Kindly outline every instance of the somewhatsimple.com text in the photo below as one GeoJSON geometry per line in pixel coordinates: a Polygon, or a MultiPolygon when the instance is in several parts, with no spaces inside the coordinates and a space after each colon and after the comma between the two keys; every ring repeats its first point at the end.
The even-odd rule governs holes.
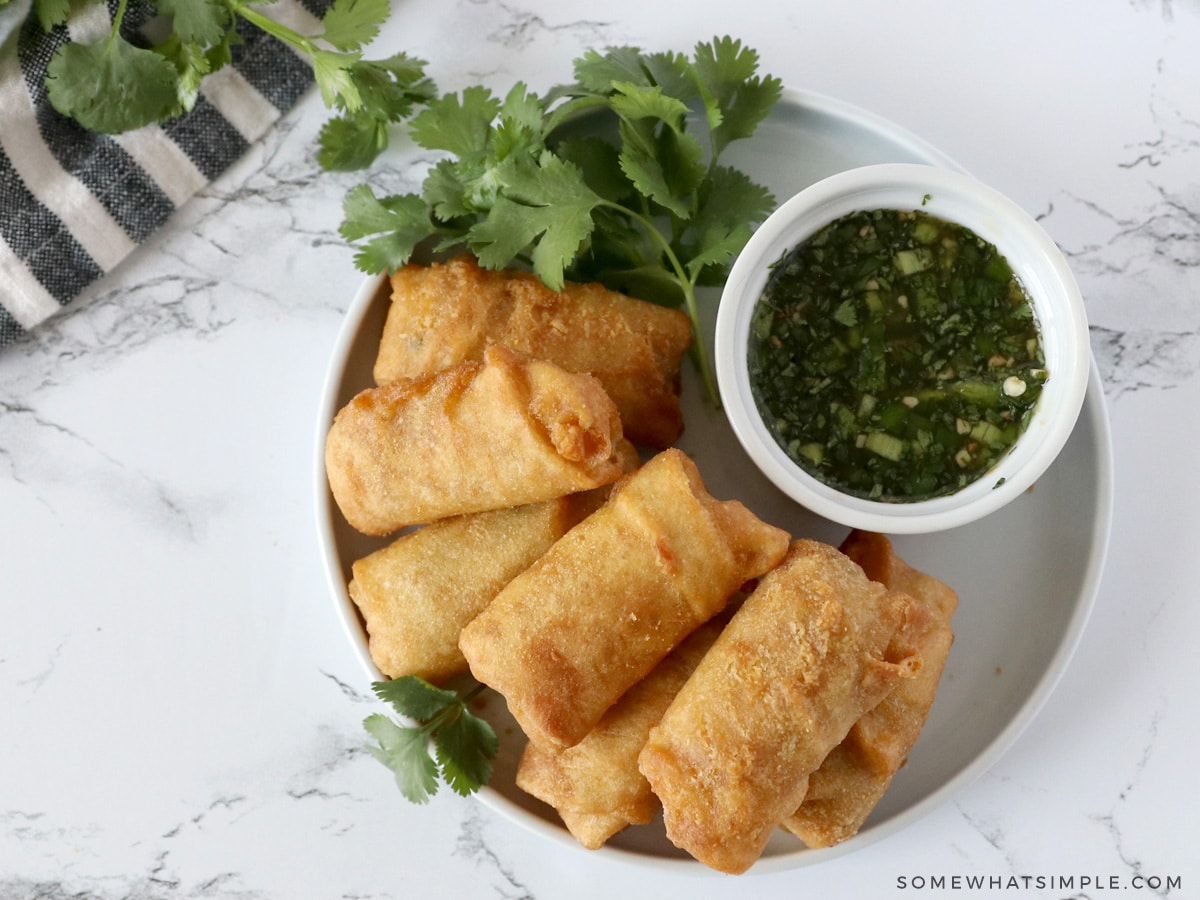
{"type": "Polygon", "coordinates": [[[1145,890],[1164,892],[1182,889],[1182,875],[1131,875],[967,875],[955,874],[951,875],[899,875],[896,880],[896,888],[900,890],[925,891],[1013,890],[1066,891],[1145,890]]]}

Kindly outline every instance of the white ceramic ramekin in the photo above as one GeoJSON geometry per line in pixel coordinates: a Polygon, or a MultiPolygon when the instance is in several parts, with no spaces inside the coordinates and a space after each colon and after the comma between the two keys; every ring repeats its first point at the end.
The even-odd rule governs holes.
{"type": "Polygon", "coordinates": [[[715,361],[722,403],[739,441],[764,474],[791,498],[822,517],[846,526],[894,534],[938,531],[966,524],[1001,508],[1031,487],[1052,463],[1070,436],[1085,397],[1091,361],[1087,319],[1078,286],[1062,252],[1039,224],[1016,203],[963,173],[926,165],[884,164],[852,169],[824,179],[791,197],[759,227],[735,262],[722,294],[716,322],[715,361]],[[952,494],[918,501],[896,502],[872,500],[844,493],[810,475],[789,458],[762,422],[751,392],[747,354],[752,315],[774,263],[796,245],[835,219],[856,211],[879,209],[919,210],[966,227],[991,243],[1004,255],[1029,296],[1040,327],[1048,377],[1025,433],[990,472],[952,494]]]}

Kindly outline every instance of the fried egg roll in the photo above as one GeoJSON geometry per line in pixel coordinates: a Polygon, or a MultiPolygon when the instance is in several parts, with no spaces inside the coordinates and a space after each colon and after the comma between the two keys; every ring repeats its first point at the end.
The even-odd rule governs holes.
{"type": "Polygon", "coordinates": [[[782,564],[759,582],[653,729],[638,764],[662,803],[668,839],[706,865],[727,873],[742,873],[758,859],[772,832],[800,806],[809,776],[863,714],[920,668],[920,657],[904,636],[918,625],[919,609],[908,596],[869,580],[858,565],[833,547],[808,539],[794,542],[782,564]]]}
{"type": "Polygon", "coordinates": [[[364,534],[382,535],[451,516],[534,503],[609,484],[623,474],[626,449],[618,411],[597,380],[588,374],[569,373],[552,363],[529,359],[506,348],[492,346],[481,361],[468,362],[420,378],[400,380],[362,391],[337,413],[328,434],[325,449],[326,472],[335,501],[349,523],[364,534]]]}
{"type": "Polygon", "coordinates": [[[678,449],[662,451],[618,484],[604,506],[562,537],[544,556],[510,582],[483,612],[464,628],[459,642],[474,677],[503,695],[514,718],[531,741],[557,747],[573,746],[595,727],[604,713],[692,631],[721,611],[741,584],[768,571],[784,556],[790,538],[786,532],[764,523],[737,501],[718,501],[709,494],[693,461],[678,449]]]}
{"type": "Polygon", "coordinates": [[[715,620],[702,625],[669,654],[644,679],[629,689],[578,744],[567,748],[553,748],[530,741],[525,747],[516,776],[516,786],[554,807],[573,836],[587,849],[598,849],[612,836],[630,825],[650,823],[660,806],[637,766],[637,757],[655,724],[716,637],[722,627],[715,620]]]}
{"type": "Polygon", "coordinates": [[[366,625],[370,656],[382,674],[390,678],[414,674],[438,684],[468,668],[457,643],[461,630],[514,577],[540,557],[559,538],[602,503],[606,495],[604,488],[533,504],[450,517],[406,533],[387,546],[353,562],[348,590],[366,625]]]}
{"type": "Polygon", "coordinates": [[[531,357],[550,361],[572,372],[587,372],[598,378],[619,409],[627,438],[658,450],[674,444],[684,427],[679,401],[679,373],[681,358],[693,339],[690,321],[684,312],[632,298],[593,283],[568,283],[560,293],[550,290],[532,273],[515,270],[487,270],[468,255],[443,264],[404,266],[392,275],[392,299],[373,371],[379,384],[399,378],[411,378],[481,357],[488,346],[505,345],[531,357]]]}
{"type": "Polygon", "coordinates": [[[928,716],[953,639],[951,620],[959,601],[956,593],[946,584],[911,567],[896,554],[888,537],[870,532],[853,531],[840,548],[864,569],[866,576],[892,590],[904,591],[928,612],[927,625],[913,637],[922,659],[921,670],[898,686],[873,709],[856,722],[845,739],[810,777],[808,792],[796,812],[783,821],[784,827],[813,848],[832,846],[856,834],[884,794],[916,742],[928,716]]]}

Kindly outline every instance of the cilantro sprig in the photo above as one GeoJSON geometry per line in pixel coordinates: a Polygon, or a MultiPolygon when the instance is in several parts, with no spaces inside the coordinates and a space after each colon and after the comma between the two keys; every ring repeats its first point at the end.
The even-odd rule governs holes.
{"type": "Polygon", "coordinates": [[[453,690],[436,687],[420,677],[410,675],[389,681],[372,683],[372,688],[379,698],[391,704],[398,714],[417,724],[402,724],[383,714],[373,714],[365,719],[364,728],[379,743],[369,747],[371,753],[393,772],[402,794],[413,803],[424,804],[438,791],[440,777],[454,792],[464,796],[476,791],[489,780],[498,745],[497,736],[487,721],[471,713],[467,705],[484,687],[477,687],[463,696],[453,690]]]}
{"type": "MultiPolygon", "coordinates": [[[[321,32],[305,36],[266,15],[248,0],[152,0],[151,6],[172,23],[167,36],[151,46],[138,46],[121,33],[129,0],[121,0],[108,34],[92,44],[67,43],[58,50],[48,66],[47,90],[53,107],[93,131],[114,134],[174,118],[194,108],[204,78],[232,62],[232,48],[240,39],[236,26],[239,18],[261,29],[308,58],[324,103],[335,113],[320,130],[318,160],[326,170],[364,169],[387,147],[390,125],[408,118],[416,108],[436,95],[436,86],[424,74],[425,62],[401,52],[381,60],[363,59],[364,47],[374,38],[390,13],[389,0],[336,0],[323,17],[321,32]]],[[[34,12],[45,30],[66,21],[71,5],[63,0],[35,0],[34,12]]]]}
{"type": "Polygon", "coordinates": [[[432,99],[410,120],[410,134],[417,145],[445,155],[429,172],[419,194],[377,196],[367,184],[354,187],[344,198],[341,235],[359,246],[355,263],[367,273],[393,272],[409,260],[420,243],[432,238],[435,251],[465,245],[490,269],[525,263],[556,291],[568,280],[595,281],[654,302],[684,306],[693,324],[695,359],[710,400],[720,402],[701,330],[696,288],[721,283],[755,226],[775,205],[768,190],[719,160],[730,143],[750,137],[781,95],[780,80],[758,74],[758,54],[727,36],[696,46],[692,58],[676,53],[647,53],[629,46],[588,53],[574,62],[575,81],[539,96],[518,81],[502,98],[480,85],[432,99]]]}

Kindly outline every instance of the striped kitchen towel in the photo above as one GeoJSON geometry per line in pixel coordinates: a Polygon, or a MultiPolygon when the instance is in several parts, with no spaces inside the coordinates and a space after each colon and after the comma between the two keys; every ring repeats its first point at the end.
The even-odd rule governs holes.
{"type": "MultiPolygon", "coordinates": [[[[313,80],[308,63],[280,42],[243,22],[239,30],[244,41],[233,48],[233,63],[206,78],[194,109],[173,121],[114,136],[91,133],[51,108],[44,82],[47,66],[56,49],[69,40],[90,43],[108,32],[119,0],[81,5],[68,23],[45,33],[33,15],[24,15],[7,36],[0,30],[0,348],[19,339],[74,300],[92,282],[115,267],[137,245],[161,227],[179,206],[227,167],[294,105],[313,80]]],[[[313,34],[331,0],[277,0],[266,12],[301,33],[313,34]]],[[[151,18],[154,10],[141,0],[132,0],[121,24],[131,35],[151,18]]]]}

